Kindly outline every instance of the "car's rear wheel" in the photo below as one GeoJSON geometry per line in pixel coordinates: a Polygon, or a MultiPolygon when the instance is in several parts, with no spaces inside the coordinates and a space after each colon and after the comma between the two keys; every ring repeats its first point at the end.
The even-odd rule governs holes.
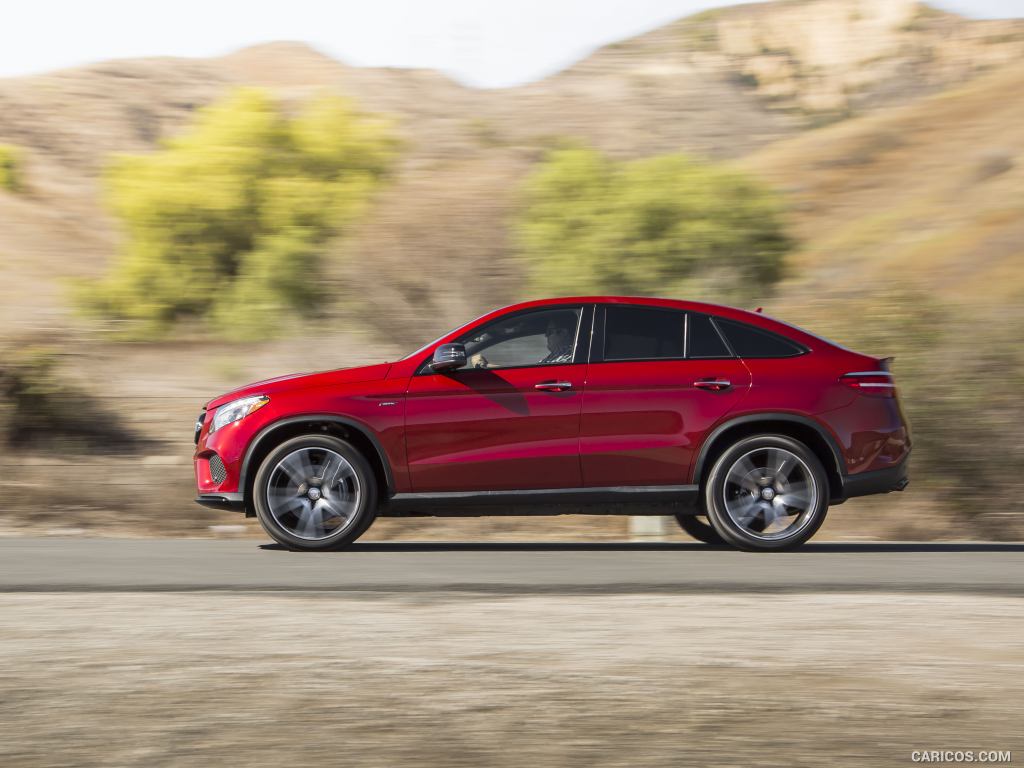
{"type": "Polygon", "coordinates": [[[680,527],[689,535],[693,538],[701,542],[709,544],[718,545],[725,543],[723,539],[709,523],[706,517],[702,515],[684,514],[676,515],[676,519],[680,527]]]}
{"type": "Polygon", "coordinates": [[[748,551],[767,551],[791,548],[806,542],[823,523],[828,509],[829,489],[825,470],[816,455],[803,443],[783,435],[758,435],[742,439],[725,451],[714,464],[704,490],[704,501],[709,519],[715,530],[727,543],[748,551]]]}
{"type": "Polygon", "coordinates": [[[261,463],[254,482],[253,499],[258,519],[266,532],[278,543],[292,550],[330,550],[349,544],[360,536],[372,523],[376,513],[377,491],[372,467],[355,447],[337,438],[324,435],[309,435],[291,439],[274,449],[261,463]]]}

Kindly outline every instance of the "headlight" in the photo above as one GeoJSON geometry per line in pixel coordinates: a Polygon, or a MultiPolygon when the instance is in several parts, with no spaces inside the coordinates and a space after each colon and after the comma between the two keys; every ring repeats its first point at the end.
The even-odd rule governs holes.
{"type": "Polygon", "coordinates": [[[216,409],[211,427],[211,432],[239,420],[267,404],[270,399],[266,396],[253,396],[232,401],[216,409]]]}

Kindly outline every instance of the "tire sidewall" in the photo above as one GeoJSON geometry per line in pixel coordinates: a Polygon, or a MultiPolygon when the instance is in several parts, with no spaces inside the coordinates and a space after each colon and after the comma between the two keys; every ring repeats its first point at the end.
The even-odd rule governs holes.
{"type": "Polygon", "coordinates": [[[289,549],[299,551],[321,551],[335,549],[350,543],[360,536],[374,520],[377,506],[377,492],[376,479],[369,463],[358,449],[339,438],[327,435],[304,435],[286,441],[270,452],[261,463],[254,480],[253,490],[253,500],[257,518],[267,534],[277,542],[289,549]],[[359,503],[352,522],[342,533],[320,541],[313,541],[295,536],[280,526],[271,512],[267,500],[267,485],[274,467],[287,455],[302,448],[323,448],[336,452],[349,462],[357,476],[360,493],[359,503]]]}
{"type": "Polygon", "coordinates": [[[726,542],[746,551],[777,551],[789,549],[805,543],[822,525],[827,514],[829,499],[829,485],[827,475],[820,461],[814,453],[802,443],[794,439],[780,435],[755,435],[741,440],[728,448],[715,462],[703,492],[703,498],[708,518],[715,530],[726,542]],[[722,496],[727,474],[734,462],[744,454],[756,449],[773,447],[784,449],[797,455],[808,467],[818,490],[818,497],[810,519],[801,530],[783,539],[763,540],[750,535],[734,522],[724,507],[722,496]]]}

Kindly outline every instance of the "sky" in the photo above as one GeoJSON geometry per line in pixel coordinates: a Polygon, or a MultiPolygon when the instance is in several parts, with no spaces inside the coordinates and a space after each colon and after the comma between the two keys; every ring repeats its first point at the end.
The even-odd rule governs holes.
{"type": "MultiPolygon", "coordinates": [[[[278,40],[300,40],[345,63],[366,66],[422,67],[440,70],[464,84],[480,87],[503,87],[527,82],[558,71],[602,45],[653,29],[674,19],[712,7],[735,3],[712,0],[285,0],[177,0],[161,3],[130,0],[29,0],[6,7],[0,27],[0,77],[19,76],[109,59],[160,56],[210,57],[225,54],[249,45],[278,40]]],[[[1024,0],[939,0],[932,5],[977,18],[1024,16],[1024,0]]]]}

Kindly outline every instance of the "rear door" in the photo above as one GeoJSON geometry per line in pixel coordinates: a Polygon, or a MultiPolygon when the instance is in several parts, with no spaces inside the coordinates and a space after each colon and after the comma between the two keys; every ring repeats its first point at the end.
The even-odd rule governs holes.
{"type": "Polygon", "coordinates": [[[470,332],[460,341],[467,345],[468,367],[437,375],[424,365],[410,381],[406,402],[406,444],[411,484],[415,492],[576,488],[582,485],[579,455],[580,415],[586,371],[586,349],[590,335],[592,306],[558,305],[509,314],[470,332]]]}
{"type": "Polygon", "coordinates": [[[751,377],[745,365],[733,356],[708,316],[674,309],[626,304],[598,305],[592,351],[582,409],[580,447],[583,483],[590,487],[688,484],[691,464],[707,432],[748,393],[751,377]]]}

